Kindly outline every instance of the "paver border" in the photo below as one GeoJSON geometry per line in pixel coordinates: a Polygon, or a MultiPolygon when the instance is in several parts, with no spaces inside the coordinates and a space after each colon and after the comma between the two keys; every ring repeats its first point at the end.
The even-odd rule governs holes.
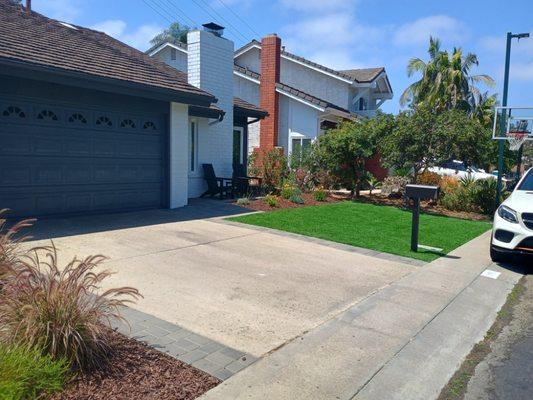
{"type": "Polygon", "coordinates": [[[112,321],[111,326],[126,337],[145,342],[150,346],[173,357],[193,366],[223,381],[255,362],[258,358],[227,346],[203,336],[199,335],[180,326],[158,318],[130,307],[123,307],[120,312],[127,323],[117,320],[112,321]]]}

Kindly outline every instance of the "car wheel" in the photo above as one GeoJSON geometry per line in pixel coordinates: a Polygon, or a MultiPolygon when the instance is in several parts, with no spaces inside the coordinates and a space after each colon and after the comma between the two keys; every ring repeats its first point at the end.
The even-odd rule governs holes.
{"type": "Polygon", "coordinates": [[[505,263],[510,261],[510,259],[509,255],[501,252],[495,249],[491,246],[490,251],[490,256],[493,262],[500,263],[505,263]]]}

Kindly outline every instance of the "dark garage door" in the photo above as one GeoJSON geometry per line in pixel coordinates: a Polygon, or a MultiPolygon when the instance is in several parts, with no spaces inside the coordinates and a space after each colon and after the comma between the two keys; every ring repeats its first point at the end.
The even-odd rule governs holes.
{"type": "Polygon", "coordinates": [[[95,108],[70,108],[3,98],[0,101],[0,208],[10,208],[14,212],[10,216],[40,216],[72,213],[117,211],[160,207],[165,205],[165,166],[166,126],[164,116],[115,113],[95,108]]]}

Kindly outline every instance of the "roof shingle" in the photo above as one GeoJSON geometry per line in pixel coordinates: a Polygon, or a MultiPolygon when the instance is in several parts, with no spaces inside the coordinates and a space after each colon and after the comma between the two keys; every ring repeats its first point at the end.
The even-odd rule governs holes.
{"type": "Polygon", "coordinates": [[[7,0],[0,0],[0,61],[2,59],[55,68],[62,70],[79,72],[105,78],[109,78],[173,92],[177,95],[194,97],[201,103],[216,101],[214,96],[187,83],[187,75],[101,32],[51,19],[35,12],[27,13],[22,7],[7,0]]]}

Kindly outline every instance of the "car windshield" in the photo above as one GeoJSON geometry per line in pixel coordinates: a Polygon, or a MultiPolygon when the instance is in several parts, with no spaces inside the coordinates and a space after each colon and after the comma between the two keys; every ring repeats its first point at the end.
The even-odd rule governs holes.
{"type": "Polygon", "coordinates": [[[531,169],[526,176],[522,181],[517,190],[532,191],[533,191],[533,169],[531,169]]]}

